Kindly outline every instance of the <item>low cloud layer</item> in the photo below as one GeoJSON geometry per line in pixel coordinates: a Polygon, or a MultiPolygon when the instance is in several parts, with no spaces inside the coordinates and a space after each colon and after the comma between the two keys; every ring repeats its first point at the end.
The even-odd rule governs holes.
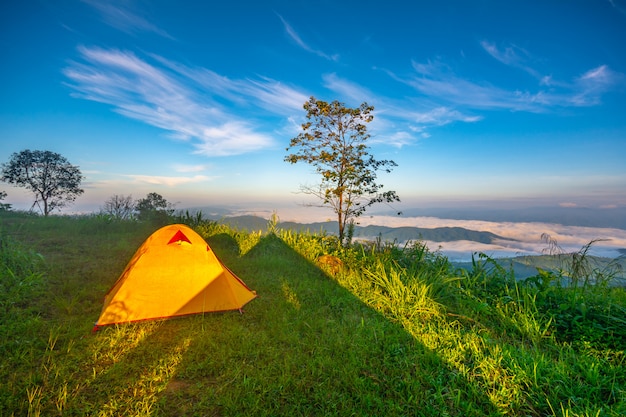
{"type": "Polygon", "coordinates": [[[400,218],[385,216],[374,216],[360,220],[361,225],[380,224],[390,227],[397,227],[408,226],[426,228],[449,227],[460,227],[471,230],[489,232],[505,238],[489,244],[467,241],[443,242],[426,242],[431,250],[439,250],[454,260],[469,260],[473,252],[483,252],[493,257],[527,255],[540,255],[549,252],[549,244],[541,237],[546,234],[556,241],[560,250],[567,253],[577,251],[592,241],[597,240],[591,247],[590,253],[598,256],[615,257],[619,255],[618,249],[626,248],[626,230],[619,229],[572,226],[566,226],[558,224],[534,222],[495,222],[472,220],[443,219],[431,217],[420,217],[400,218]]]}
{"type": "MultiPolygon", "coordinates": [[[[522,255],[541,255],[549,252],[550,246],[541,235],[546,234],[558,244],[557,250],[567,253],[579,251],[583,246],[595,241],[589,253],[593,255],[614,258],[620,255],[617,249],[626,249],[626,229],[568,226],[553,223],[533,222],[499,222],[472,220],[462,220],[427,217],[362,216],[359,220],[359,226],[377,225],[391,227],[414,227],[425,228],[458,227],[481,232],[490,232],[503,238],[488,244],[471,241],[435,242],[425,241],[432,251],[439,251],[453,261],[469,261],[474,252],[482,252],[493,257],[512,257],[522,255]]],[[[329,217],[329,211],[322,209],[293,210],[283,209],[278,213],[281,220],[305,223],[331,221],[336,220],[329,217]]],[[[251,214],[268,217],[271,213],[258,210],[241,212],[236,214],[251,214]]]]}

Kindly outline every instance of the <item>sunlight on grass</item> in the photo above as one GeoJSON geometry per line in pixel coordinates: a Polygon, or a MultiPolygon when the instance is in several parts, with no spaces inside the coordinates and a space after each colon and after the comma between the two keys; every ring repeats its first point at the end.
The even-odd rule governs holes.
{"type": "Polygon", "coordinates": [[[132,380],[112,392],[107,402],[102,405],[98,415],[103,417],[110,416],[130,415],[135,416],[148,416],[152,415],[154,405],[158,400],[158,394],[164,391],[175,373],[182,360],[184,354],[190,345],[191,339],[186,338],[168,351],[165,356],[154,358],[152,363],[145,363],[137,375],[131,376],[132,380]]]}
{"type": "Polygon", "coordinates": [[[94,367],[94,374],[98,374],[95,369],[104,368],[121,360],[130,352],[161,326],[162,321],[147,321],[145,322],[110,326],[98,331],[94,339],[90,349],[92,353],[94,367]]]}
{"type": "Polygon", "coordinates": [[[293,306],[298,311],[301,307],[297,294],[291,289],[288,283],[283,281],[281,288],[284,296],[287,302],[293,306]]]}

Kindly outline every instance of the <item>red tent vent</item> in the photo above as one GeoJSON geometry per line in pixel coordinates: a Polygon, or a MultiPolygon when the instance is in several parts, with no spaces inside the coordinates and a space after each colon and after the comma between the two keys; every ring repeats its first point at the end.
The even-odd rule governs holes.
{"type": "Polygon", "coordinates": [[[173,237],[172,237],[168,243],[169,244],[178,242],[183,241],[187,242],[191,244],[191,242],[184,233],[182,233],[179,229],[173,237]]]}

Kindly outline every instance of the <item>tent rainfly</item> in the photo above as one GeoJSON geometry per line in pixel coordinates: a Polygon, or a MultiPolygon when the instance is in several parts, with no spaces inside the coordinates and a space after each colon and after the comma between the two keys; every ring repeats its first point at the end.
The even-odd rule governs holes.
{"type": "Polygon", "coordinates": [[[163,227],[155,232],[142,244],[128,263],[122,274],[105,296],[103,308],[94,330],[102,326],[113,324],[174,317],[200,313],[239,310],[257,296],[236,275],[221,263],[204,239],[189,227],[180,223],[163,227]]]}

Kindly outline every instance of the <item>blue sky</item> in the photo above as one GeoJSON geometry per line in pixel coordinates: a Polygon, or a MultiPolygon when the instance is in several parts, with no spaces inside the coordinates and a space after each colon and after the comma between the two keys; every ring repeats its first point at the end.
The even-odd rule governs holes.
{"type": "MultiPolygon", "coordinates": [[[[0,161],[6,162],[14,151],[35,149],[57,151],[82,169],[85,191],[73,209],[96,210],[114,193],[140,198],[155,191],[178,206],[243,205],[279,210],[306,201],[298,191],[300,184],[316,184],[317,178],[310,167],[283,163],[289,139],[297,135],[305,115],[302,105],[310,96],[355,107],[365,101],[375,107],[375,120],[369,125],[371,153],[379,159],[392,159],[399,165],[392,174],[379,174],[379,182],[398,193],[403,202],[397,208],[467,205],[516,207],[550,205],[614,208],[626,205],[626,0],[500,1],[182,1],[11,0],[0,4],[0,94],[0,161]]],[[[28,209],[31,196],[2,184],[10,204],[28,209]]]]}

